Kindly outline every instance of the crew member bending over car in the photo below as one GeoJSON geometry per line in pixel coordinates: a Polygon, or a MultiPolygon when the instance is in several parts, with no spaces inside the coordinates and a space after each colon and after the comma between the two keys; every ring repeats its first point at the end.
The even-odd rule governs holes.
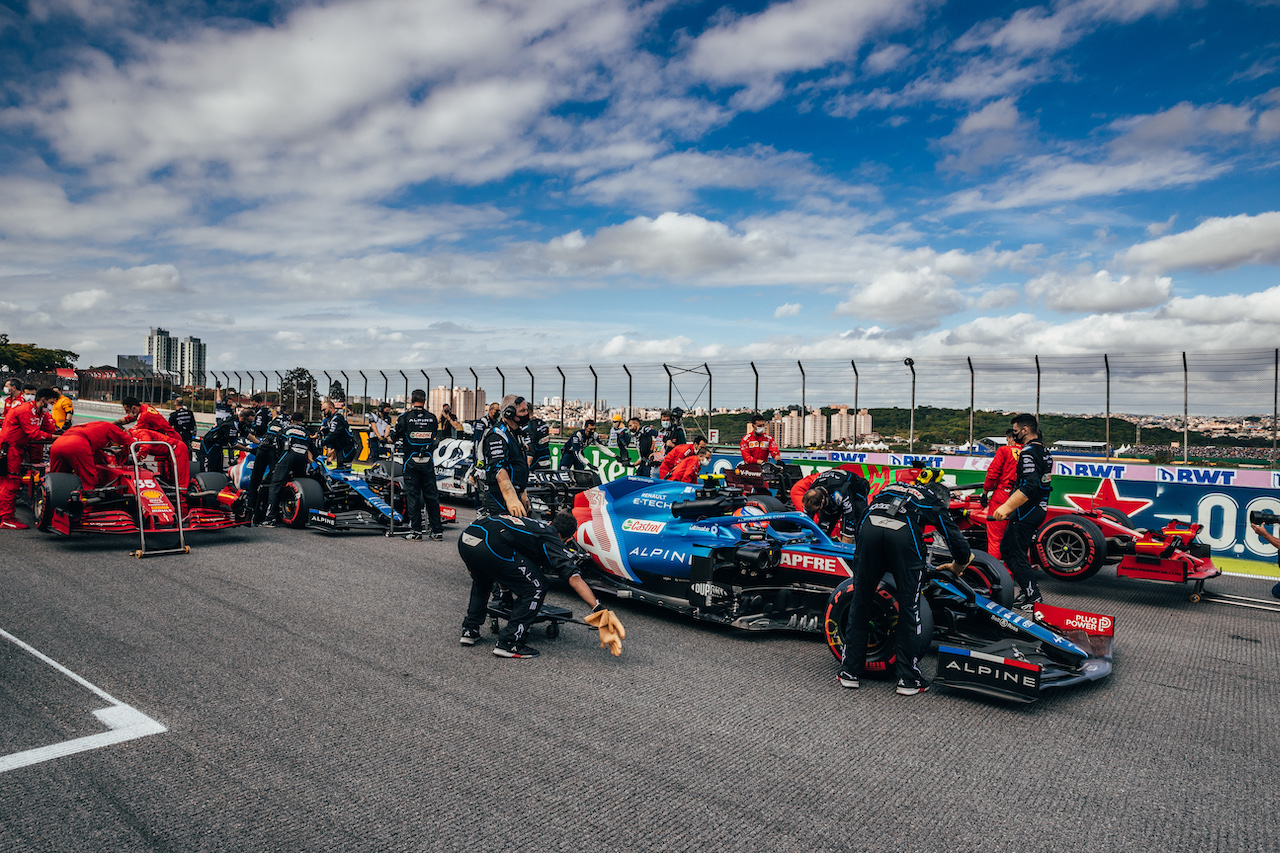
{"type": "Polygon", "coordinates": [[[672,470],[669,479],[673,481],[689,483],[697,483],[699,473],[703,465],[709,462],[711,455],[710,447],[703,445],[696,453],[681,460],[672,470]]]}
{"type": "Polygon", "coordinates": [[[439,502],[433,456],[439,424],[435,416],[426,409],[426,391],[416,388],[411,395],[409,408],[398,419],[390,434],[390,441],[404,453],[403,478],[406,502],[406,511],[410,527],[405,539],[417,541],[422,539],[424,505],[429,525],[428,540],[439,541],[443,539],[439,502]]]}
{"type": "Polygon", "coordinates": [[[459,552],[473,579],[467,613],[462,626],[461,645],[474,646],[481,637],[480,628],[486,617],[490,593],[497,582],[515,597],[510,609],[511,617],[499,632],[494,656],[520,659],[537,657],[540,652],[523,641],[545,598],[547,584],[546,573],[553,573],[566,581],[592,610],[584,619],[599,629],[602,648],[608,647],[613,655],[620,655],[625,630],[615,615],[603,607],[582,577],[565,545],[575,535],[577,524],[571,512],[561,510],[549,524],[532,518],[500,514],[479,517],[462,532],[459,539],[459,552]]]}
{"type": "Polygon", "coordinates": [[[599,436],[596,430],[596,422],[592,417],[585,421],[583,428],[574,432],[562,447],[560,462],[560,469],[588,470],[588,465],[584,455],[585,449],[590,446],[599,444],[599,436]]]}
{"type": "Polygon", "coordinates": [[[751,419],[747,434],[741,439],[740,450],[744,462],[751,464],[760,464],[770,458],[776,461],[780,459],[780,451],[773,436],[768,434],[765,417],[756,413],[751,419]]]}
{"type": "Polygon", "coordinates": [[[46,408],[56,397],[58,392],[51,388],[42,388],[36,391],[33,400],[17,403],[8,410],[0,424],[0,529],[26,529],[27,525],[18,521],[15,514],[16,498],[21,485],[23,458],[33,443],[53,438],[53,431],[44,429],[45,424],[46,408]]]}
{"type": "Polygon", "coordinates": [[[269,487],[266,519],[261,526],[274,528],[280,520],[280,497],[282,488],[289,478],[303,475],[312,461],[319,455],[320,449],[313,442],[304,425],[305,414],[297,410],[290,418],[290,423],[278,437],[278,450],[269,487]]]}
{"type": "Polygon", "coordinates": [[[930,526],[944,535],[953,560],[943,567],[959,574],[972,560],[972,553],[960,529],[949,513],[950,491],[940,483],[892,483],[879,491],[868,507],[857,532],[858,547],[854,560],[854,587],[852,604],[846,627],[844,657],[837,680],[845,688],[857,688],[865,668],[869,628],[869,606],[884,573],[891,572],[895,581],[898,618],[895,639],[896,692],[901,695],[915,695],[929,689],[918,666],[919,655],[932,638],[922,636],[919,602],[926,566],[925,527],[930,526]]]}
{"type": "Polygon", "coordinates": [[[692,442],[680,444],[670,449],[665,455],[659,467],[659,478],[670,479],[671,473],[680,462],[692,456],[697,456],[706,445],[707,441],[703,435],[696,435],[692,442]]]}
{"type": "Polygon", "coordinates": [[[1035,581],[1028,552],[1036,533],[1046,517],[1049,497],[1051,492],[1052,458],[1044,444],[1034,415],[1023,413],[1015,416],[1011,421],[1016,440],[1023,445],[1018,457],[1018,472],[1016,488],[1006,501],[990,513],[990,518],[999,521],[1010,521],[1000,543],[1001,558],[1020,588],[1014,605],[1024,610],[1031,610],[1044,599],[1035,581]]]}
{"type": "Polygon", "coordinates": [[[840,540],[846,543],[852,542],[867,508],[868,497],[871,489],[869,482],[856,472],[842,469],[833,469],[821,473],[803,495],[802,501],[804,514],[812,516],[828,535],[834,535],[838,524],[840,528],[840,540]]]}
{"type": "MultiPolygon", "coordinates": [[[[1006,443],[997,449],[985,476],[983,486],[983,491],[988,500],[985,505],[994,509],[1002,505],[1009,497],[1016,487],[1018,470],[1017,461],[1022,446],[1016,441],[1016,431],[1011,428],[1006,431],[1006,443]]],[[[996,521],[989,518],[986,525],[988,553],[1000,560],[1000,541],[1008,525],[1008,521],[996,521]]]]}
{"type": "Polygon", "coordinates": [[[100,482],[100,466],[107,464],[105,453],[107,447],[114,446],[124,448],[130,444],[131,439],[128,433],[113,423],[105,421],[92,421],[83,425],[72,427],[55,439],[50,449],[50,473],[73,473],[78,477],[82,489],[89,490],[97,488],[100,482]]]}
{"type": "Polygon", "coordinates": [[[238,434],[235,428],[235,420],[229,416],[218,420],[200,437],[201,445],[200,466],[202,471],[222,473],[224,469],[225,457],[225,450],[233,446],[238,439],[238,434]]]}

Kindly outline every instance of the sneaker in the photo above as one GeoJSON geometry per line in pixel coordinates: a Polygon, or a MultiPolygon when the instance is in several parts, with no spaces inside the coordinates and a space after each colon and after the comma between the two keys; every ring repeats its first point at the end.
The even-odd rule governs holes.
{"type": "Polygon", "coordinates": [[[22,530],[27,529],[29,526],[19,521],[15,518],[0,520],[0,529],[22,530]]]}
{"type": "Polygon", "coordinates": [[[850,674],[843,669],[838,672],[838,679],[840,686],[850,689],[858,689],[860,685],[858,677],[850,674]]]}
{"type": "Polygon", "coordinates": [[[479,640],[481,636],[479,629],[473,628],[464,628],[461,635],[460,644],[466,646],[474,646],[479,640]]]}
{"type": "Polygon", "coordinates": [[[259,526],[257,527],[273,528],[277,527],[277,520],[268,518],[255,526],[259,526]]]}
{"type": "Polygon", "coordinates": [[[442,532],[432,531],[434,532],[429,533],[427,537],[429,541],[442,541],[444,537],[442,532]]]}
{"type": "Polygon", "coordinates": [[[405,535],[406,541],[419,541],[423,538],[421,532],[417,531],[412,531],[405,535]]]}
{"type": "Polygon", "coordinates": [[[909,682],[903,679],[899,679],[897,683],[896,690],[897,694],[907,696],[915,695],[928,691],[928,686],[925,682],[914,680],[909,682]]]}
{"type": "Polygon", "coordinates": [[[1036,603],[1043,603],[1043,597],[1037,586],[1031,585],[1026,589],[1021,597],[1021,602],[1015,597],[1015,608],[1025,611],[1033,611],[1036,603]]]}
{"type": "Polygon", "coordinates": [[[503,642],[499,642],[492,652],[496,656],[507,658],[534,658],[540,655],[538,650],[530,646],[521,643],[509,644],[503,642]]]}

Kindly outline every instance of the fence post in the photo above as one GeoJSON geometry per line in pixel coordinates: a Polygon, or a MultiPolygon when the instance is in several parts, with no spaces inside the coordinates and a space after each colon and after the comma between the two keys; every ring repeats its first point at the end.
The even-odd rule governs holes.
{"type": "Polygon", "coordinates": [[[1035,357],[1036,374],[1037,378],[1036,385],[1036,416],[1038,421],[1040,416],[1041,398],[1041,369],[1038,354],[1035,357]]]}
{"type": "Polygon", "coordinates": [[[1273,429],[1272,466],[1276,465],[1277,435],[1277,420],[1280,420],[1280,348],[1277,348],[1274,353],[1275,359],[1275,370],[1273,384],[1273,429]]]}
{"type": "MultiPolygon", "coordinates": [[[[277,393],[278,399],[278,405],[282,413],[286,411],[283,402],[284,381],[283,376],[279,371],[273,371],[277,377],[278,383],[278,389],[277,393]]],[[[297,410],[296,393],[295,391],[294,400],[294,405],[287,411],[293,411],[297,410]]]]}
{"type": "Polygon", "coordinates": [[[758,372],[753,361],[749,363],[754,375],[754,386],[753,409],[753,413],[759,414],[758,394],[759,380],[758,372]]]}
{"type": "Polygon", "coordinates": [[[407,376],[403,370],[398,371],[404,380],[405,385],[404,400],[405,409],[409,408],[410,400],[409,381],[407,376]]]}
{"type": "MultiPolygon", "coordinates": [[[[500,389],[500,399],[505,399],[506,396],[505,391],[505,375],[499,366],[494,368],[501,378],[500,389]]],[[[531,411],[533,405],[532,401],[530,399],[530,405],[531,411]]]]}
{"type": "Polygon", "coordinates": [[[627,419],[629,420],[633,413],[632,398],[632,393],[633,381],[631,373],[624,363],[622,367],[628,378],[628,392],[627,419]]]}
{"type": "Polygon", "coordinates": [[[1182,359],[1184,374],[1184,438],[1183,442],[1184,458],[1184,464],[1188,464],[1189,460],[1189,388],[1188,369],[1186,352],[1182,351],[1182,359]]]}
{"type": "Polygon", "coordinates": [[[975,383],[974,370],[971,357],[966,358],[971,376],[971,392],[969,422],[969,432],[968,451],[971,455],[973,451],[974,435],[975,395],[975,383]]]}
{"type": "Polygon", "coordinates": [[[363,380],[362,407],[362,412],[366,426],[368,423],[368,378],[362,370],[357,373],[363,380]]]}
{"type": "MultiPolygon", "coordinates": [[[[420,372],[423,376],[426,387],[426,391],[428,395],[428,402],[431,389],[430,380],[428,375],[425,370],[420,369],[420,372]]],[[[405,398],[406,408],[409,406],[409,383],[406,376],[406,393],[405,398]]]]}
{"type": "Polygon", "coordinates": [[[561,436],[564,437],[565,427],[564,413],[565,407],[565,398],[567,386],[567,381],[563,372],[559,366],[555,367],[562,379],[562,389],[560,411],[560,424],[561,436]]]}
{"type": "Polygon", "coordinates": [[[324,370],[323,374],[326,379],[326,392],[325,396],[326,398],[330,396],[330,391],[332,387],[333,381],[328,372],[324,370]]]}
{"type": "Polygon", "coordinates": [[[385,404],[389,403],[389,380],[384,371],[378,371],[384,380],[384,395],[382,399],[382,403],[385,404]]]}
{"type": "Polygon", "coordinates": [[[343,378],[343,398],[344,408],[345,408],[350,396],[350,384],[349,379],[345,371],[338,371],[343,378]]]}
{"type": "Polygon", "coordinates": [[[668,377],[668,403],[667,408],[669,411],[672,407],[673,397],[672,398],[673,390],[673,378],[669,366],[664,362],[663,368],[668,377]]]}
{"type": "Polygon", "coordinates": [[[854,418],[853,443],[855,451],[858,443],[858,416],[860,411],[858,407],[859,403],[859,396],[860,376],[855,361],[851,359],[850,363],[855,375],[855,390],[854,407],[855,413],[854,418]]]}
{"type": "Polygon", "coordinates": [[[243,394],[242,379],[238,371],[232,371],[237,378],[237,392],[240,396],[243,394]]]}
{"type": "Polygon", "coordinates": [[[454,411],[454,406],[455,402],[454,397],[454,389],[456,382],[451,371],[446,367],[446,373],[449,377],[450,382],[449,393],[449,399],[451,412],[454,411]]]}
{"type": "Polygon", "coordinates": [[[317,395],[315,393],[315,375],[308,372],[311,380],[310,385],[310,390],[308,400],[308,421],[314,421],[314,402],[317,395]]]}
{"type": "Polygon", "coordinates": [[[246,371],[250,377],[251,389],[251,396],[256,394],[256,378],[254,375],[254,371],[246,371]]]}
{"type": "Polygon", "coordinates": [[[534,406],[535,386],[535,378],[530,368],[526,365],[525,369],[529,376],[531,384],[530,389],[530,405],[534,406]]]}
{"type": "Polygon", "coordinates": [[[473,391],[473,416],[472,420],[478,420],[478,399],[479,383],[478,376],[473,368],[469,367],[468,369],[473,377],[474,388],[473,391]]]}
{"type": "Polygon", "coordinates": [[[1104,354],[1106,411],[1105,418],[1105,443],[1107,458],[1111,458],[1110,425],[1110,378],[1109,359],[1107,354],[1104,354]]]}
{"type": "Polygon", "coordinates": [[[807,447],[806,434],[806,410],[807,406],[806,393],[807,378],[802,364],[798,359],[797,363],[802,377],[801,426],[801,447],[807,447]]]}
{"type": "Polygon", "coordinates": [[[708,363],[704,362],[704,369],[706,369],[708,378],[708,416],[707,435],[709,440],[713,415],[713,378],[708,363]]]}
{"type": "Polygon", "coordinates": [[[598,377],[592,365],[587,366],[593,377],[593,395],[591,403],[591,409],[594,417],[597,421],[597,430],[599,426],[600,413],[598,411],[598,377]]]}
{"type": "Polygon", "coordinates": [[[914,452],[914,422],[915,406],[916,384],[916,373],[914,367],[914,360],[909,357],[904,359],[904,364],[909,367],[912,376],[911,387],[911,407],[909,421],[909,452],[914,452]]]}

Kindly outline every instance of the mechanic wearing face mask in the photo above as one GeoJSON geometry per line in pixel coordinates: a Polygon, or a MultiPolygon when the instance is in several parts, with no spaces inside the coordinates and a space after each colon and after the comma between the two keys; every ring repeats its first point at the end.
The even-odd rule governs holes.
{"type": "Polygon", "coordinates": [[[814,518],[828,535],[833,534],[838,523],[840,527],[840,541],[851,544],[866,511],[868,498],[871,488],[869,482],[855,471],[838,468],[821,473],[803,495],[802,502],[805,514],[814,518]]]}
{"type": "Polygon", "coordinates": [[[511,617],[499,632],[493,655],[511,659],[536,658],[540,652],[523,641],[545,598],[547,583],[544,571],[559,575],[592,609],[584,620],[598,629],[602,648],[608,648],[614,656],[620,655],[625,629],[614,614],[604,608],[582,577],[565,545],[573,538],[577,524],[571,512],[561,511],[548,523],[530,518],[498,514],[479,517],[459,537],[459,552],[472,578],[472,587],[460,642],[464,646],[473,646],[481,639],[480,627],[486,617],[490,592],[496,582],[515,596],[510,608],[511,617]]]}
{"type": "Polygon", "coordinates": [[[1021,590],[1015,598],[1015,606],[1024,610],[1033,610],[1035,604],[1044,600],[1035,580],[1028,553],[1035,535],[1046,516],[1049,497],[1051,492],[1052,458],[1044,444],[1034,415],[1023,413],[1011,419],[1016,441],[1023,445],[1018,457],[1016,488],[1006,501],[989,514],[992,520],[1009,522],[1000,543],[1001,558],[1021,590]]]}
{"type": "Polygon", "coordinates": [[[530,470],[551,470],[550,440],[549,428],[543,419],[531,415],[529,422],[524,429],[524,442],[530,470]]]}
{"type": "Polygon", "coordinates": [[[838,681],[845,688],[858,688],[866,663],[871,600],[885,572],[893,573],[899,613],[895,638],[896,692],[901,695],[916,695],[929,689],[918,666],[919,653],[928,647],[932,637],[921,637],[919,601],[926,568],[925,528],[929,525],[944,535],[953,561],[939,568],[959,573],[972,561],[971,549],[949,511],[950,491],[940,483],[916,483],[893,483],[880,490],[871,502],[857,532],[858,547],[854,560],[854,589],[851,609],[845,628],[846,643],[838,681]]]}
{"type": "Polygon", "coordinates": [[[0,529],[26,529],[27,525],[18,521],[15,516],[16,498],[21,486],[23,457],[32,443],[53,438],[53,431],[44,429],[47,406],[57,397],[58,392],[51,388],[41,388],[35,392],[33,400],[18,403],[8,410],[0,424],[0,529]]]}
{"type": "Polygon", "coordinates": [[[530,420],[530,405],[524,398],[513,394],[503,398],[499,414],[501,421],[486,434],[482,451],[485,461],[485,489],[480,510],[484,514],[505,514],[516,517],[528,516],[529,500],[525,492],[528,481],[528,464],[525,448],[520,438],[521,432],[530,420]]]}
{"type": "Polygon", "coordinates": [[[16,380],[10,379],[5,382],[3,413],[5,416],[12,408],[25,402],[24,396],[22,391],[21,384],[16,380]]]}
{"type": "Polygon", "coordinates": [[[424,506],[429,526],[428,540],[441,541],[443,537],[433,453],[439,428],[437,418],[425,408],[427,396],[425,390],[417,389],[411,393],[410,408],[399,417],[390,433],[390,441],[404,453],[403,478],[406,501],[406,512],[411,529],[405,539],[414,541],[422,539],[424,506]]]}
{"type": "Polygon", "coordinates": [[[775,440],[767,431],[766,420],[761,414],[755,414],[751,419],[747,434],[741,439],[740,450],[744,462],[751,464],[760,464],[770,458],[776,461],[780,459],[780,452],[775,440]]]}
{"type": "Polygon", "coordinates": [[[677,465],[692,456],[697,456],[707,444],[706,438],[700,435],[696,435],[692,442],[681,444],[670,449],[664,456],[659,468],[659,477],[666,479],[670,478],[677,465]]]}
{"type": "Polygon", "coordinates": [[[660,464],[656,451],[662,446],[659,440],[657,431],[646,425],[642,426],[639,418],[632,417],[629,422],[629,430],[632,436],[638,452],[637,469],[636,473],[640,476],[653,476],[655,464],[660,464]]]}
{"type": "Polygon", "coordinates": [[[661,429],[658,434],[663,446],[663,453],[669,452],[675,446],[687,443],[687,438],[682,423],[683,409],[677,407],[669,411],[662,411],[661,429]]]}
{"type": "Polygon", "coordinates": [[[599,444],[599,439],[594,418],[587,418],[583,428],[574,432],[562,447],[559,467],[563,469],[588,470],[589,466],[583,454],[587,447],[599,444]]]}
{"type": "Polygon", "coordinates": [[[305,428],[305,414],[299,411],[289,416],[289,424],[278,437],[278,451],[273,467],[268,496],[266,518],[261,527],[276,527],[280,519],[280,502],[281,492],[288,479],[305,473],[309,464],[320,454],[322,449],[305,428]]]}

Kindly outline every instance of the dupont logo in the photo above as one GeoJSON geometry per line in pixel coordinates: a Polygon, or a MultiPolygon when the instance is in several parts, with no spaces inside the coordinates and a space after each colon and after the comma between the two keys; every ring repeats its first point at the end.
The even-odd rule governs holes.
{"type": "Polygon", "coordinates": [[[662,532],[666,525],[665,522],[660,522],[643,519],[625,519],[620,528],[624,531],[648,534],[657,534],[662,532]]]}
{"type": "Polygon", "coordinates": [[[783,551],[781,562],[783,567],[807,571],[812,571],[833,574],[847,575],[848,571],[844,563],[840,558],[801,552],[783,551]]]}

